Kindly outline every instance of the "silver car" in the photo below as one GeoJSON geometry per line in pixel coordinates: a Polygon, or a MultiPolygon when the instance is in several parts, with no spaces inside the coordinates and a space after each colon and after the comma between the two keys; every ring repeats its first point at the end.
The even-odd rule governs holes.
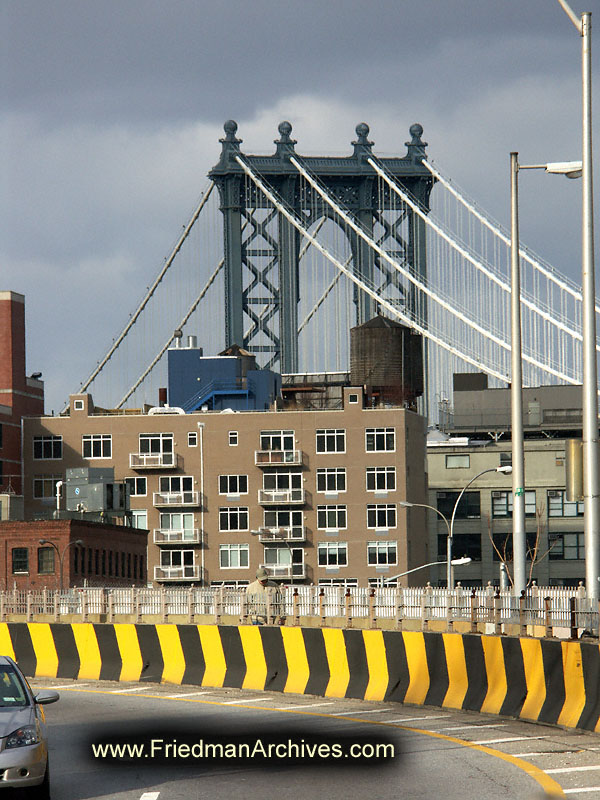
{"type": "Polygon", "coordinates": [[[47,740],[44,710],[41,705],[57,702],[59,695],[56,691],[45,690],[34,695],[26,679],[15,662],[9,657],[0,655],[0,788],[24,788],[23,796],[29,799],[50,800],[50,790],[47,740]]]}

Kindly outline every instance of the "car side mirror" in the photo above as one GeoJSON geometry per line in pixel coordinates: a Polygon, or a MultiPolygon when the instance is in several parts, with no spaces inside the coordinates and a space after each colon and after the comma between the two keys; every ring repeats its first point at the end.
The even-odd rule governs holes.
{"type": "Polygon", "coordinates": [[[44,690],[35,695],[34,698],[35,702],[40,705],[50,704],[55,702],[59,700],[60,696],[58,692],[51,690],[44,690]]]}

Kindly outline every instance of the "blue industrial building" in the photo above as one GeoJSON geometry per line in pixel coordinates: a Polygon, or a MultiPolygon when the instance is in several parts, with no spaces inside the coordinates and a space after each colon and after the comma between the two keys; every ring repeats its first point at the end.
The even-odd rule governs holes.
{"type": "Polygon", "coordinates": [[[168,350],[168,401],[170,406],[181,407],[187,414],[200,409],[220,411],[225,409],[240,410],[269,410],[281,395],[281,376],[270,370],[257,368],[255,357],[235,344],[215,357],[204,357],[202,348],[196,346],[194,337],[190,337],[187,347],[176,346],[168,350]]]}

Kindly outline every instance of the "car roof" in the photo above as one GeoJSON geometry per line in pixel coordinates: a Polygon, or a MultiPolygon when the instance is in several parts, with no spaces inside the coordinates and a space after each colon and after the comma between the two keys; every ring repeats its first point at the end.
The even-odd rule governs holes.
{"type": "Polygon", "coordinates": [[[16,663],[10,656],[0,655],[0,666],[10,666],[17,667],[16,663]]]}

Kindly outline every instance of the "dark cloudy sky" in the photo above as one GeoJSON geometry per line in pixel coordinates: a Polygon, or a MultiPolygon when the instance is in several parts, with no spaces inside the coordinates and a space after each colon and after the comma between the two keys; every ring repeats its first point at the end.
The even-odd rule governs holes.
{"type": "MultiPolygon", "coordinates": [[[[283,0],[4,0],[0,12],[2,102],[0,108],[1,181],[0,206],[2,288],[26,294],[28,333],[28,369],[45,373],[48,411],[57,410],[93,368],[159,268],[205,184],[206,171],[218,160],[223,120],[236,118],[245,152],[271,152],[279,121],[291,120],[299,153],[348,154],[356,123],[367,121],[378,154],[404,153],[410,124],[422,122],[430,156],[500,222],[508,225],[508,152],[518,150],[523,163],[580,159],[580,39],[557,0],[283,0]]],[[[524,241],[560,270],[577,279],[580,267],[580,183],[530,172],[521,182],[521,233],[524,241]]],[[[590,9],[571,0],[576,13],[590,9]]],[[[600,80],[595,56],[595,88],[600,80]]]]}

